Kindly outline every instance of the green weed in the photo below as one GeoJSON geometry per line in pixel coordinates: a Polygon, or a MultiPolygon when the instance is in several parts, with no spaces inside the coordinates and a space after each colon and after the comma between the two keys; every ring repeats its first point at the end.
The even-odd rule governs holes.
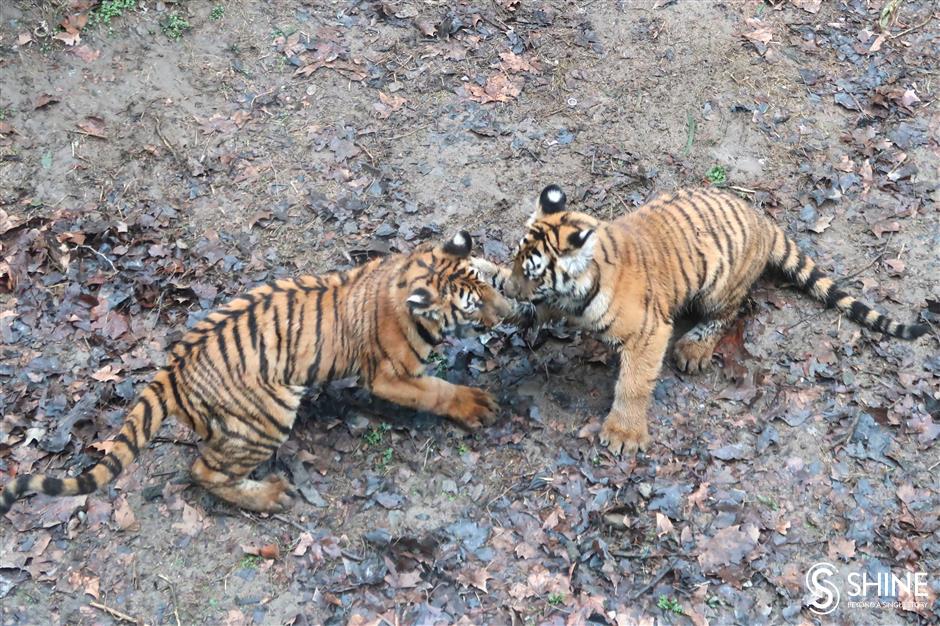
{"type": "Polygon", "coordinates": [[[373,427],[363,435],[363,439],[366,444],[371,447],[379,445],[383,440],[384,436],[391,428],[389,424],[383,422],[378,427],[373,427]]]}
{"type": "Polygon", "coordinates": [[[467,454],[470,450],[468,446],[464,443],[460,443],[457,447],[457,451],[459,455],[463,455],[467,454]]]}
{"type": "Polygon", "coordinates": [[[125,12],[128,12],[137,8],[137,0],[103,0],[89,15],[89,24],[93,25],[100,24],[110,26],[112,19],[123,16],[125,12]]]}
{"type": "Polygon", "coordinates": [[[658,600],[657,605],[661,610],[669,611],[675,614],[680,615],[684,613],[680,603],[676,599],[661,595],[658,600]]]}
{"type": "Polygon", "coordinates": [[[190,29],[190,23],[178,13],[171,13],[161,23],[161,29],[165,36],[177,42],[182,36],[184,32],[190,29]]]}
{"type": "Polygon", "coordinates": [[[558,592],[554,592],[549,594],[547,600],[549,604],[556,607],[562,605],[564,602],[564,595],[558,592]]]}
{"type": "Polygon", "coordinates": [[[218,5],[211,10],[210,15],[210,19],[215,20],[221,20],[224,16],[224,6],[218,5]]]}
{"type": "Polygon", "coordinates": [[[719,186],[724,185],[727,181],[727,174],[725,168],[720,165],[715,165],[706,172],[706,179],[713,185],[719,186]]]}
{"type": "Polygon", "coordinates": [[[240,568],[245,569],[256,569],[260,564],[263,560],[261,556],[257,555],[245,555],[240,562],[240,568]]]}

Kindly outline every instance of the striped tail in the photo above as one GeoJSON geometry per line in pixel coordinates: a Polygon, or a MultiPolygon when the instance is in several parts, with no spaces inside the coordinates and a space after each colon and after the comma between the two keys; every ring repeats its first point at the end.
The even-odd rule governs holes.
{"type": "Polygon", "coordinates": [[[6,485],[0,497],[0,516],[6,514],[16,500],[32,492],[56,496],[82,495],[91,493],[110,482],[138,457],[140,449],[148,443],[158,430],[169,411],[168,400],[164,397],[163,390],[169,388],[168,379],[170,374],[165,370],[161,370],[154,379],[142,392],[130,410],[120,432],[113,439],[114,447],[93,467],[74,478],[57,478],[39,474],[21,475],[6,485]]]}
{"type": "Polygon", "coordinates": [[[854,321],[865,327],[895,337],[907,340],[916,339],[927,332],[928,326],[924,324],[904,324],[894,321],[874,310],[868,305],[836,287],[834,281],[817,268],[815,262],[801,251],[795,242],[776,224],[771,224],[774,233],[773,246],[767,266],[780,271],[800,288],[829,307],[838,308],[854,321]]]}

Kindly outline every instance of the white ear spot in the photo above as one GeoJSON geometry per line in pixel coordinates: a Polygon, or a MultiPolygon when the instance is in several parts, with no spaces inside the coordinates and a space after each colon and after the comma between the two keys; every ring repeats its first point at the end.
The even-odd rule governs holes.
{"type": "Polygon", "coordinates": [[[426,298],[421,294],[416,293],[409,296],[406,301],[413,304],[420,305],[424,305],[426,302],[426,298]]]}
{"type": "Polygon", "coordinates": [[[453,245],[459,248],[464,248],[466,244],[466,241],[464,237],[461,233],[457,233],[452,239],[453,245]]]}
{"type": "Polygon", "coordinates": [[[548,201],[554,204],[558,203],[562,198],[562,193],[560,189],[554,188],[547,193],[547,197],[548,201]]]}

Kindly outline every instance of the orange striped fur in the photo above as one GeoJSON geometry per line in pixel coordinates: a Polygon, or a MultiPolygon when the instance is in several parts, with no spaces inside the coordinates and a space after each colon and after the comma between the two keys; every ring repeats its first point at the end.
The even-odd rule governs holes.
{"type": "Polygon", "coordinates": [[[649,441],[647,409],[671,334],[674,317],[687,308],[699,313],[703,320],[677,340],[674,350],[678,366],[684,371],[697,371],[708,365],[723,329],[735,318],[750,287],[766,268],[777,269],[798,286],[828,306],[835,307],[860,324],[894,337],[913,340],[926,332],[927,326],[894,322],[838,288],[779,226],[736,195],[714,188],[686,190],[660,196],[634,212],[607,223],[586,214],[567,210],[565,194],[553,184],[542,191],[538,207],[516,252],[511,270],[480,260],[476,266],[495,286],[503,288],[508,296],[528,299],[538,307],[539,317],[563,317],[581,327],[592,330],[621,347],[621,368],[612,408],[603,425],[601,438],[614,454],[646,447],[649,441]]]}
{"type": "Polygon", "coordinates": [[[0,515],[8,511],[15,500],[32,491],[61,496],[91,493],[112,480],[136,458],[170,414],[194,430],[204,442],[192,469],[194,480],[220,498],[254,511],[277,511],[289,503],[292,490],[286,479],[272,474],[259,482],[246,476],[270,456],[289,436],[302,395],[308,385],[355,375],[373,394],[404,406],[448,416],[466,428],[476,428],[493,418],[497,404],[487,392],[424,375],[426,358],[442,337],[469,325],[490,327],[512,312],[512,304],[478,276],[469,259],[472,241],[463,231],[442,246],[375,260],[348,271],[279,281],[256,288],[212,312],[171,349],[166,366],[157,373],[132,406],[110,452],[94,467],[75,478],[56,478],[39,474],[19,476],[7,485],[0,500],[0,515]]]}

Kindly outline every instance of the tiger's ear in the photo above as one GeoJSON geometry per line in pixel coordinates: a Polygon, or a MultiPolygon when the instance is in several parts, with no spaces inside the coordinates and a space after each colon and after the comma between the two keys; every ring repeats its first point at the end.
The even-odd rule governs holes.
{"type": "Polygon", "coordinates": [[[467,258],[471,253],[473,241],[469,233],[465,230],[461,230],[450,240],[443,245],[443,251],[447,254],[455,256],[459,258],[467,258]]]}
{"type": "Polygon", "coordinates": [[[571,247],[580,249],[584,246],[594,232],[594,229],[584,229],[584,230],[573,232],[568,236],[568,242],[571,247]]]}
{"type": "Polygon", "coordinates": [[[419,287],[419,288],[414,289],[406,300],[406,302],[412,311],[429,307],[432,302],[432,297],[430,293],[427,289],[419,287]]]}
{"type": "Polygon", "coordinates": [[[552,184],[545,187],[542,191],[539,197],[539,212],[544,215],[565,211],[566,205],[566,195],[558,185],[552,184]]]}

